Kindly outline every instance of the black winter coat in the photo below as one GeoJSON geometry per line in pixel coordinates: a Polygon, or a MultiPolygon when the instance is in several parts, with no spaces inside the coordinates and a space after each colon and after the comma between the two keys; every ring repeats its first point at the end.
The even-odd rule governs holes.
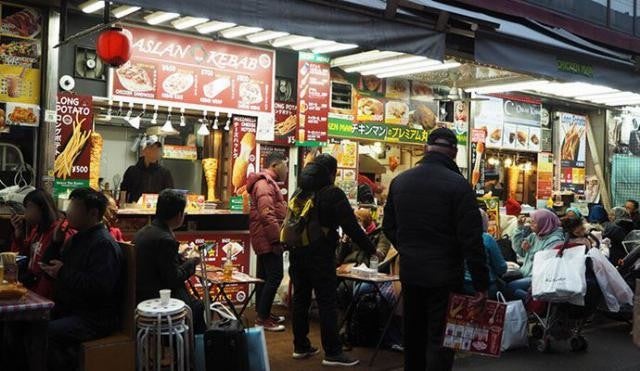
{"type": "Polygon", "coordinates": [[[488,286],[488,271],[482,237],[483,231],[481,218],[475,196],[469,184],[461,174],[453,160],[442,154],[434,152],[427,154],[418,166],[399,175],[392,181],[384,213],[383,230],[399,252],[400,258],[400,274],[402,282],[423,287],[441,287],[462,284],[464,273],[464,265],[466,261],[473,279],[474,288],[478,291],[485,291],[488,286]]]}

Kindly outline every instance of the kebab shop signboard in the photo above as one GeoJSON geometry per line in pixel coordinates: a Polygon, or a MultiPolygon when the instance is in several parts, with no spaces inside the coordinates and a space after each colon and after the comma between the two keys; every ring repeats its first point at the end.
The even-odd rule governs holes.
{"type": "Polygon", "coordinates": [[[70,93],[59,93],[56,106],[57,116],[54,141],[56,152],[54,168],[55,182],[55,192],[56,196],[69,190],[81,187],[88,187],[89,183],[90,154],[91,150],[90,137],[93,126],[92,97],[77,95],[70,93]]]}
{"type": "Polygon", "coordinates": [[[275,59],[275,52],[268,50],[249,47],[135,27],[127,27],[126,32],[130,33],[132,42],[132,55],[129,62],[113,72],[112,94],[114,98],[127,99],[136,98],[173,103],[209,106],[260,113],[273,113],[273,87],[275,59]]]}
{"type": "Polygon", "coordinates": [[[324,56],[307,53],[299,53],[298,76],[298,142],[327,142],[328,120],[330,97],[330,69],[329,58],[324,56]]]}

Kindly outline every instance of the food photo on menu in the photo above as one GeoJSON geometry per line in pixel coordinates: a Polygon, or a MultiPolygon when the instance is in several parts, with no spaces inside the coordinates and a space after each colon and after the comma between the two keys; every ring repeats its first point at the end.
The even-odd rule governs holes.
{"type": "Polygon", "coordinates": [[[188,90],[194,85],[195,79],[194,75],[189,71],[179,71],[169,75],[169,76],[165,78],[162,84],[163,91],[170,96],[179,96],[184,93],[188,90]]]}
{"type": "Polygon", "coordinates": [[[0,22],[0,30],[3,35],[12,35],[27,38],[33,38],[39,35],[42,29],[42,20],[40,12],[36,9],[19,7],[17,6],[3,5],[1,9],[2,13],[2,18],[0,22]]]}
{"type": "Polygon", "coordinates": [[[126,64],[116,70],[116,74],[121,85],[127,90],[133,92],[155,92],[156,69],[154,65],[148,64],[127,62],[126,64]]]}
{"type": "Polygon", "coordinates": [[[14,125],[37,126],[38,122],[39,114],[40,109],[38,105],[25,104],[19,103],[6,103],[6,125],[14,125]]]}

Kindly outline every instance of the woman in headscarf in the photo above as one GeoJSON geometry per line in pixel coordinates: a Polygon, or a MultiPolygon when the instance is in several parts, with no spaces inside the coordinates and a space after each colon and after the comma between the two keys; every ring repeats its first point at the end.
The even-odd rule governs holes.
{"type": "Polygon", "coordinates": [[[569,218],[574,218],[580,220],[584,219],[583,218],[583,216],[579,209],[575,207],[568,207],[566,211],[566,217],[569,218]]]}
{"type": "Polygon", "coordinates": [[[523,264],[519,270],[523,277],[507,284],[507,290],[512,297],[520,299],[524,301],[527,298],[529,289],[531,285],[531,279],[534,255],[538,252],[552,248],[556,246],[564,241],[564,234],[561,226],[561,222],[557,215],[546,209],[542,209],[536,211],[531,214],[531,222],[530,226],[525,225],[525,218],[520,218],[518,222],[518,230],[513,238],[514,248],[519,256],[523,258],[523,264]]]}
{"type": "MultiPolygon", "coordinates": [[[[507,263],[502,255],[501,251],[494,238],[488,233],[489,218],[487,214],[484,210],[480,209],[483,225],[483,239],[485,250],[487,257],[487,265],[489,269],[489,277],[490,281],[489,292],[490,297],[495,297],[497,290],[496,282],[498,277],[500,277],[506,273],[507,269],[507,263]]],[[[465,278],[464,286],[465,292],[472,295],[475,294],[471,275],[465,264],[465,278]]]]}
{"type": "Polygon", "coordinates": [[[619,226],[625,230],[625,236],[633,230],[634,230],[634,224],[629,213],[626,208],[622,207],[614,207],[611,212],[610,219],[619,226]]]}

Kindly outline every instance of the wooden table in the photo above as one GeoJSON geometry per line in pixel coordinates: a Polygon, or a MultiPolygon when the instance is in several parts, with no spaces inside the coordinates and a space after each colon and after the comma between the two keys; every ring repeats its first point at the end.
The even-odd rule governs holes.
{"type": "MultiPolygon", "coordinates": [[[[47,338],[47,325],[50,315],[50,311],[55,306],[53,302],[38,295],[33,292],[29,291],[22,299],[4,300],[0,300],[0,321],[4,322],[6,326],[11,326],[10,323],[19,321],[24,322],[28,322],[27,331],[21,334],[28,339],[27,362],[30,371],[41,370],[46,370],[47,338]]],[[[2,350],[8,349],[5,343],[6,337],[3,333],[2,350]]],[[[5,328],[5,333],[10,329],[5,328]]]]}
{"type": "Polygon", "coordinates": [[[345,325],[347,321],[351,319],[352,313],[359,299],[359,295],[357,295],[362,284],[367,283],[371,284],[374,288],[376,295],[380,297],[391,310],[382,332],[376,346],[375,351],[370,360],[369,366],[372,366],[378,354],[385,336],[391,324],[396,309],[402,298],[402,292],[400,292],[394,303],[389,302],[384,296],[380,289],[380,284],[389,283],[400,281],[399,275],[391,275],[382,273],[370,274],[358,274],[338,269],[337,276],[343,282],[350,281],[354,281],[354,296],[347,309],[344,318],[339,327],[340,330],[345,325]]]}

